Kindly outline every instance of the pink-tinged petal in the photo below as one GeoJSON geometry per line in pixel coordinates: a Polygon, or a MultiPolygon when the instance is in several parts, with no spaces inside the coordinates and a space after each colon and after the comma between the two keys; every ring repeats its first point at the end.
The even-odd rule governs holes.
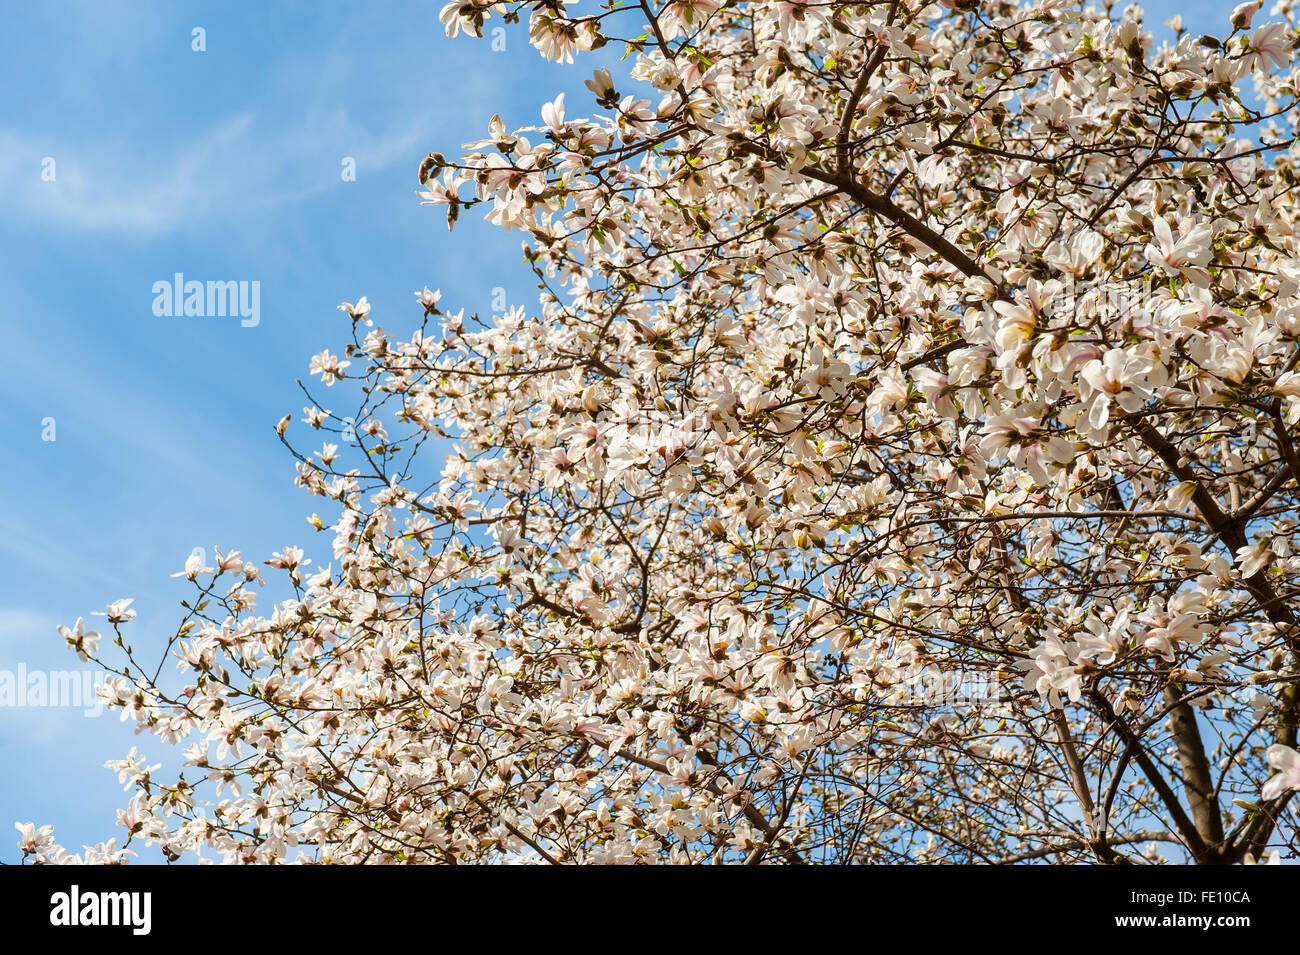
{"type": "Polygon", "coordinates": [[[1267,753],[1267,759],[1270,765],[1286,773],[1293,774],[1300,774],[1300,752],[1281,744],[1271,745],[1267,753]]]}
{"type": "Polygon", "coordinates": [[[1287,789],[1285,776],[1279,774],[1272,777],[1263,785],[1261,792],[1261,796],[1264,801],[1268,801],[1276,798],[1283,793],[1287,789]]]}
{"type": "Polygon", "coordinates": [[[1110,406],[1109,398],[1103,394],[1098,394],[1090,406],[1088,418],[1090,426],[1095,430],[1102,428],[1107,422],[1109,418],[1110,406]]]}

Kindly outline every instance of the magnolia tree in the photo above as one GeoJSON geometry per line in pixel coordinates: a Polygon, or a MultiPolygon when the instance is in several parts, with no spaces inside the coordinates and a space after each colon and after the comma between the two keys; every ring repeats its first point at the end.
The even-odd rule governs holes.
{"type": "MultiPolygon", "coordinates": [[[[185,769],[164,779],[136,752],[111,764],[134,794],[118,818],[126,839],[88,849],[90,859],[116,861],[136,842],[232,862],[1254,862],[1296,849],[1300,638],[1300,432],[1300,277],[1297,29],[1289,0],[1258,17],[1259,1],[1236,8],[1218,33],[1156,43],[1135,6],[1119,12],[1071,2],[498,2],[455,0],[440,12],[447,33],[481,35],[491,18],[522,22],[543,57],[566,62],[605,45],[628,54],[626,76],[597,69],[582,107],[557,97],[536,124],[512,131],[497,116],[457,161],[432,153],[418,168],[424,202],[519,231],[542,290],[538,309],[480,318],[446,310],[437,291],[417,294],[424,321],[398,338],[376,325],[366,300],[343,306],[352,341],[311,361],[333,400],[312,398],[304,419],[325,441],[297,451],[297,483],[323,499],[334,550],[326,567],[290,547],[265,563],[287,578],[286,600],[257,609],[263,571],[233,551],[185,568],[197,591],[177,632],[143,660],[128,635],[129,605],[109,607],[113,653],[80,623],[64,634],[77,651],[111,670],[107,701],[168,744],[187,743],[185,769]]],[[[47,829],[22,825],[21,848],[34,861],[74,861],[47,829]]]]}

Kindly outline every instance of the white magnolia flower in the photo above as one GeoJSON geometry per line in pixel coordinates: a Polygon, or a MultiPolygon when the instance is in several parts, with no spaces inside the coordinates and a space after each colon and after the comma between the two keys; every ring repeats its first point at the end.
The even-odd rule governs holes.
{"type": "Polygon", "coordinates": [[[62,635],[69,646],[74,649],[80,659],[84,661],[88,660],[90,654],[95,652],[101,637],[98,632],[84,630],[84,618],[78,617],[72,629],[62,625],[57,626],[58,632],[62,635]]]}
{"type": "Polygon", "coordinates": [[[15,828],[19,834],[18,846],[25,855],[37,854],[53,846],[53,827],[49,825],[42,826],[38,829],[34,824],[30,823],[15,823],[15,828]]]}
{"type": "Polygon", "coordinates": [[[1240,566],[1240,571],[1243,577],[1249,578],[1266,569],[1272,564],[1276,557],[1267,540],[1261,540],[1253,544],[1237,549],[1235,557],[1237,562],[1240,566]]]}
{"type": "Polygon", "coordinates": [[[354,320],[366,319],[372,307],[364,295],[355,304],[348,302],[344,302],[338,306],[338,310],[346,312],[354,320]]]}
{"type": "Polygon", "coordinates": [[[1271,800],[1290,790],[1300,789],[1300,753],[1290,747],[1280,744],[1271,745],[1267,752],[1268,764],[1278,771],[1268,779],[1262,789],[1262,799],[1271,800]]]}
{"type": "Polygon", "coordinates": [[[542,119],[552,131],[561,132],[564,128],[565,104],[565,94],[561,93],[554,101],[544,104],[542,108],[542,119]]]}
{"type": "Polygon", "coordinates": [[[603,68],[595,71],[591,80],[585,81],[585,86],[596,95],[598,99],[604,99],[614,94],[614,85],[612,77],[608,69],[603,68]]]}
{"type": "Polygon", "coordinates": [[[1121,610],[1109,624],[1094,616],[1089,616],[1085,622],[1087,632],[1077,637],[1078,657],[1080,662],[1089,662],[1095,665],[1107,665],[1113,662],[1122,651],[1129,636],[1129,615],[1127,610],[1121,610]]]}
{"type": "Polygon", "coordinates": [[[104,612],[93,611],[92,615],[105,616],[111,623],[120,623],[125,622],[137,616],[137,611],[129,607],[134,602],[134,598],[118,599],[108,606],[104,612]]]}
{"type": "Polygon", "coordinates": [[[1284,67],[1292,47],[1292,39],[1287,24],[1274,22],[1261,27],[1251,34],[1247,48],[1247,54],[1244,60],[1250,70],[1267,70],[1274,67],[1284,67]]]}
{"type": "Polygon", "coordinates": [[[1158,217],[1152,222],[1156,241],[1147,245],[1144,250],[1148,260],[1170,274],[1178,275],[1189,269],[1206,265],[1211,259],[1210,241],[1214,235],[1209,225],[1201,223],[1175,236],[1168,223],[1163,217],[1158,217]]]}
{"type": "Polygon", "coordinates": [[[343,370],[350,365],[350,361],[339,361],[338,356],[326,350],[313,357],[310,365],[309,372],[314,375],[319,374],[326,385],[332,385],[340,378],[345,377],[343,370]]]}

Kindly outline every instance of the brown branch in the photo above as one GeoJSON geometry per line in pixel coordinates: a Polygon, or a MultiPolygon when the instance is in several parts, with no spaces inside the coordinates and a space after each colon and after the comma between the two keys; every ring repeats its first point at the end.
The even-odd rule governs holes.
{"type": "Polygon", "coordinates": [[[1168,810],[1184,844],[1198,862],[1210,859],[1212,852],[1206,845],[1193,821],[1188,817],[1177,796],[1153,762],[1140,741],[1126,722],[1114,711],[1106,697],[1097,689],[1089,692],[1089,698],[1100,714],[1116,731],[1124,743],[1132,750],[1134,758],[1168,810]]]}
{"type": "MultiPolygon", "coordinates": [[[[836,143],[836,163],[838,171],[845,176],[852,175],[849,166],[849,144],[854,117],[857,107],[869,84],[871,77],[883,62],[888,46],[885,41],[881,41],[866,62],[843,109],[840,128],[836,143]]],[[[892,25],[897,12],[897,0],[893,0],[885,25],[892,25]]]]}
{"type": "Polygon", "coordinates": [[[1170,727],[1176,746],[1189,807],[1198,831],[1209,847],[1217,849],[1224,841],[1221,807],[1211,777],[1211,770],[1194,712],[1187,700],[1171,685],[1166,687],[1165,698],[1170,710],[1170,727]]]}

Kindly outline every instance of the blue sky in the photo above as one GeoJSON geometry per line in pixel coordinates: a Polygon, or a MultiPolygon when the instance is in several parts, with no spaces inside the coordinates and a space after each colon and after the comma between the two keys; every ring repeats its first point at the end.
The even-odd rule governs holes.
{"type": "MultiPolygon", "coordinates": [[[[446,39],[436,18],[441,3],[22,3],[0,3],[0,287],[6,316],[0,362],[0,437],[6,450],[0,491],[0,671],[81,668],[54,629],[129,596],[140,615],[129,627],[137,648],[158,644],[174,630],[189,584],[171,578],[195,547],[237,548],[257,562],[290,543],[320,549],[304,518],[322,504],[294,487],[292,461],[273,435],[274,422],[305,405],[293,379],[306,376],[310,356],[326,347],[340,352],[349,324],[336,305],[368,295],[378,323],[395,332],[419,321],[413,291],[441,286],[447,307],[489,312],[493,287],[505,287],[511,303],[534,301],[531,275],[521,263],[519,236],[489,229],[472,209],[449,237],[442,211],[420,206],[415,196],[417,163],[430,149],[453,155],[499,112],[509,127],[538,122],[541,104],[568,89],[571,115],[591,105],[581,84],[595,66],[617,64],[619,50],[566,67],[545,63],[528,47],[521,27],[510,28],[503,53],[480,41],[446,39]],[[242,328],[238,319],[156,317],[151,286],[178,272],[190,279],[260,281],[260,324],[242,328]],[[356,182],[340,177],[344,157],[356,160],[356,182]],[[191,50],[193,28],[204,28],[206,51],[191,50]],[[54,159],[54,182],[41,179],[44,159],[54,159]],[[56,441],[41,440],[47,418],[54,418],[56,441]]],[[[0,860],[16,858],[11,821],[49,822],[69,849],[117,834],[114,811],[127,799],[103,763],[135,745],[173,772],[180,757],[108,714],[89,719],[76,709],[0,707],[0,843],[0,860]]],[[[1151,26],[1178,11],[1191,31],[1219,28],[1229,7],[1205,2],[1147,4],[1151,26]]]]}
{"type": "MultiPolygon", "coordinates": [[[[82,668],[54,630],[121,597],[133,597],[140,615],[129,628],[141,650],[173,632],[190,585],[170,577],[195,547],[238,548],[258,562],[286,545],[321,546],[304,519],[322,504],[293,486],[293,463],[271,431],[279,417],[306,404],[294,383],[320,349],[340,351],[350,324],[335,306],[368,295],[378,322],[395,331],[416,325],[421,312],[411,293],[427,285],[444,289],[444,305],[488,312],[493,287],[505,287],[511,303],[528,300],[532,277],[521,263],[519,235],[492,230],[471,212],[449,237],[442,211],[418,204],[417,165],[431,148],[454,156],[462,142],[481,138],[494,111],[513,126],[540,122],[540,106],[562,89],[580,89],[592,65],[547,65],[512,27],[503,53],[482,42],[446,38],[437,19],[438,3],[10,4],[0,7],[0,211],[0,286],[8,313],[0,359],[0,435],[7,450],[0,483],[0,671],[82,668]],[[232,318],[166,318],[153,315],[153,283],[179,272],[190,279],[260,281],[261,321],[251,328],[232,318]],[[193,27],[205,28],[206,52],[191,50],[193,27]],[[356,182],[341,178],[344,157],[356,159],[356,182]],[[55,419],[55,441],[41,440],[45,418],[55,419]],[[41,179],[44,158],[55,159],[53,183],[41,179]]],[[[51,823],[69,848],[115,835],[114,811],[126,798],[102,763],[136,746],[174,770],[178,757],[109,714],[91,719],[72,709],[0,706],[0,821],[51,823]]],[[[15,834],[0,837],[0,859],[13,859],[15,834]]]]}

